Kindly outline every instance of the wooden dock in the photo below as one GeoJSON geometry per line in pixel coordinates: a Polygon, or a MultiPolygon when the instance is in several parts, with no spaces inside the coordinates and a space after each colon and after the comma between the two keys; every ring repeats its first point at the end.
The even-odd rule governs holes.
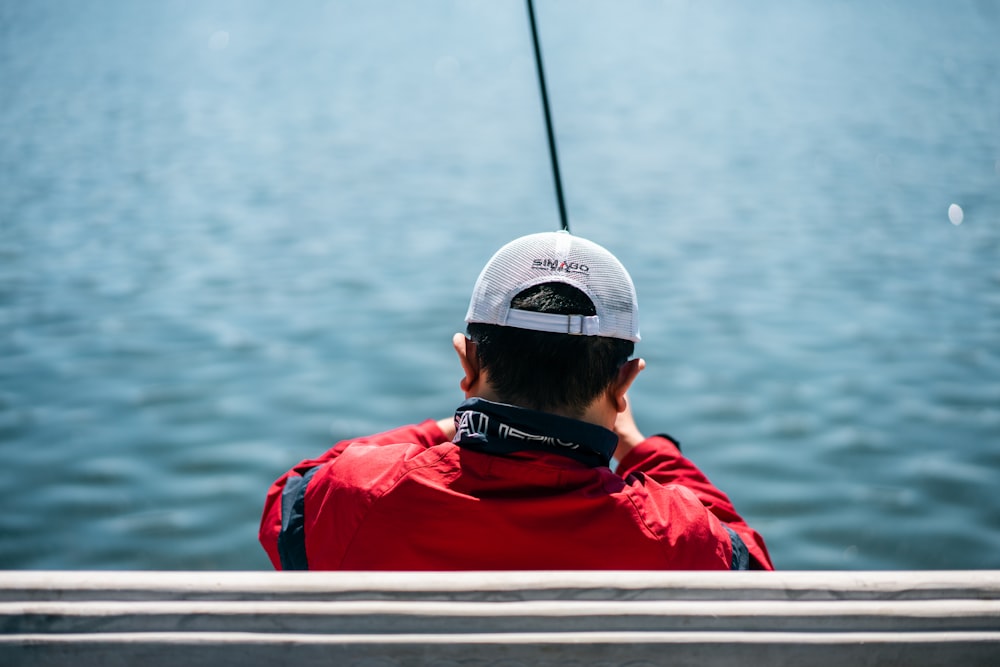
{"type": "Polygon", "coordinates": [[[42,666],[134,665],[144,667],[167,665],[219,667],[287,664],[380,667],[407,665],[514,667],[518,665],[630,666],[677,665],[760,667],[764,665],[1000,665],[1000,571],[703,573],[623,572],[341,573],[218,572],[72,572],[0,571],[0,664],[42,666]]]}

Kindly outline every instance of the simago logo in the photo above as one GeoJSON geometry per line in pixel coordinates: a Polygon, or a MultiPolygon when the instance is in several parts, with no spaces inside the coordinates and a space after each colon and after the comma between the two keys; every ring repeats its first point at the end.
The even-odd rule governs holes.
{"type": "Polygon", "coordinates": [[[549,271],[550,272],[560,272],[584,274],[589,273],[589,266],[576,262],[568,262],[564,260],[550,259],[534,259],[532,265],[533,269],[549,271]]]}

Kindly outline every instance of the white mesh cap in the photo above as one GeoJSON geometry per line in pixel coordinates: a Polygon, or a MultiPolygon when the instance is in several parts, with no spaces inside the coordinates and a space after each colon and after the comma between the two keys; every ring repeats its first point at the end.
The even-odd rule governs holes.
{"type": "Polygon", "coordinates": [[[465,321],[469,323],[485,323],[548,332],[599,336],[639,341],[638,308],[635,289],[630,276],[619,260],[603,247],[588,240],[561,231],[534,234],[515,239],[498,250],[482,270],[475,285],[465,321]],[[539,313],[510,308],[511,300],[525,289],[547,282],[565,283],[579,289],[589,297],[595,306],[596,315],[592,316],[539,313]]]}

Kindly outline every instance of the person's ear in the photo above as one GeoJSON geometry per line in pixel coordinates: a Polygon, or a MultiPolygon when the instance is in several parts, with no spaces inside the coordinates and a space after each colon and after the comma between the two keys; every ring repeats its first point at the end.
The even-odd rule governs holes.
{"type": "Polygon", "coordinates": [[[464,374],[459,386],[468,396],[480,378],[481,371],[476,348],[476,343],[461,333],[456,333],[453,337],[452,342],[461,364],[464,374]]]}
{"type": "Polygon", "coordinates": [[[611,398],[618,413],[624,412],[628,406],[626,398],[626,393],[638,375],[646,366],[644,359],[636,358],[628,361],[620,368],[616,376],[609,389],[611,393],[611,398]]]}

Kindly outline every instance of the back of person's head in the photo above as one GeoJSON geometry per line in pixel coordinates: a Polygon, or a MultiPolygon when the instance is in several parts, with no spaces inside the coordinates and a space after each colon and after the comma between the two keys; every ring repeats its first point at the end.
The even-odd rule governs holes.
{"type": "Polygon", "coordinates": [[[499,401],[533,409],[578,416],[611,384],[620,368],[630,357],[639,338],[637,304],[633,282],[624,267],[609,251],[594,243],[561,231],[524,236],[507,244],[492,257],[478,278],[466,318],[469,336],[477,345],[477,356],[499,401]]]}
{"type": "MultiPolygon", "coordinates": [[[[579,416],[612,381],[620,368],[634,352],[634,342],[605,337],[543,332],[491,324],[470,323],[467,330],[471,339],[476,342],[479,362],[489,375],[491,387],[502,402],[538,410],[564,413],[570,416],[579,416]]],[[[512,301],[511,307],[532,312],[591,316],[595,314],[594,305],[582,291],[564,283],[543,283],[519,293],[512,301]]]]}

